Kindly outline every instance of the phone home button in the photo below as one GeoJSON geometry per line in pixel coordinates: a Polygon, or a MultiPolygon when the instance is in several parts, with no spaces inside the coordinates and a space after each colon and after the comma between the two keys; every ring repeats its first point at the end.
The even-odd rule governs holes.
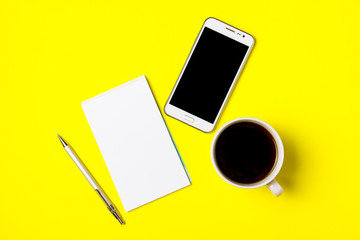
{"type": "Polygon", "coordinates": [[[194,119],[188,116],[185,115],[183,116],[185,120],[190,122],[194,122],[194,119]]]}

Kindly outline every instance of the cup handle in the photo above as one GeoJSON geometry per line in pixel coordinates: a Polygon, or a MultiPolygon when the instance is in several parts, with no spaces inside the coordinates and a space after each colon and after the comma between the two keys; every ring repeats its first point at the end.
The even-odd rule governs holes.
{"type": "Polygon", "coordinates": [[[272,193],[276,196],[279,196],[283,191],[282,187],[274,180],[273,180],[267,184],[267,186],[272,193]]]}

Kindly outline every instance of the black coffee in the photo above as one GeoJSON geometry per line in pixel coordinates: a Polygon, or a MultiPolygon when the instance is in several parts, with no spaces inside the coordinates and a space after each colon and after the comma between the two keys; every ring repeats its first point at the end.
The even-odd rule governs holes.
{"type": "Polygon", "coordinates": [[[276,144],[271,134],[263,127],[257,124],[250,122],[240,122],[232,125],[223,131],[219,137],[215,146],[216,162],[221,172],[229,179],[237,183],[248,184],[255,183],[265,178],[272,170],[275,164],[276,158],[276,144]]]}

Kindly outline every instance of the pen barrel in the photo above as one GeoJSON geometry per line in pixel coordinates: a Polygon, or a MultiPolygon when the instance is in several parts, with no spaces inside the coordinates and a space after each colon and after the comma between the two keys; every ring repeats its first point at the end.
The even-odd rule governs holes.
{"type": "Polygon", "coordinates": [[[116,211],[114,206],[112,205],[111,201],[107,198],[106,194],[105,194],[100,190],[102,189],[95,189],[95,190],[103,201],[110,212],[113,213],[115,211],[116,211]]]}
{"type": "Polygon", "coordinates": [[[86,167],[81,161],[78,155],[73,151],[69,145],[68,144],[65,148],[66,151],[74,162],[78,168],[82,173],[88,181],[93,188],[95,189],[99,189],[99,187],[98,185],[90,173],[87,169],[86,167]]]}

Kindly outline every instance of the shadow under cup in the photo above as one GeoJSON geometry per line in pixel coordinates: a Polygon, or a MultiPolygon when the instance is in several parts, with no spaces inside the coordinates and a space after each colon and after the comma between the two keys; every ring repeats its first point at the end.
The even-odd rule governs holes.
{"type": "Polygon", "coordinates": [[[283,149],[281,141],[275,130],[269,125],[261,120],[250,118],[240,118],[232,121],[226,124],[219,130],[215,136],[212,147],[212,158],[215,169],[224,180],[236,186],[246,188],[255,188],[266,184],[273,180],[281,168],[283,155],[283,149]],[[280,142],[281,154],[279,164],[279,146],[278,142],[280,142]]]}

